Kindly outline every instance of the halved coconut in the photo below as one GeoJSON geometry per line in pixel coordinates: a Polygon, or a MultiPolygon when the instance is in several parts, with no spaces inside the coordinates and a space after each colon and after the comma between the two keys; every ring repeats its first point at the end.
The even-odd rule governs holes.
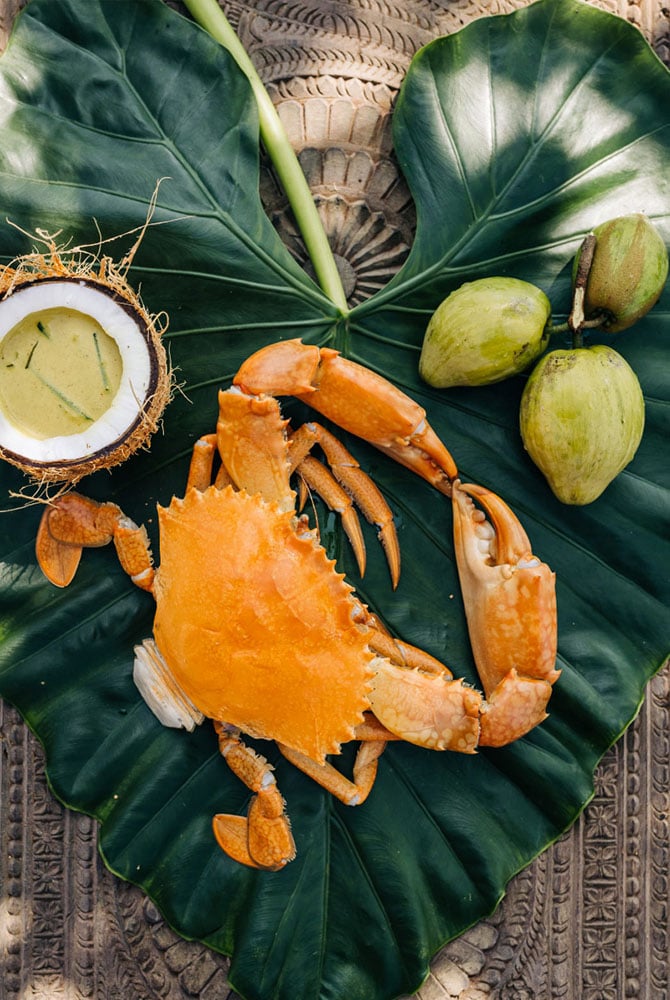
{"type": "Polygon", "coordinates": [[[7,289],[0,303],[0,456],[43,483],[74,483],[97,469],[118,464],[148,442],[170,397],[171,380],[158,317],[151,317],[122,275],[106,257],[92,268],[90,259],[67,260],[61,255],[28,255],[2,274],[0,285],[7,289]]]}

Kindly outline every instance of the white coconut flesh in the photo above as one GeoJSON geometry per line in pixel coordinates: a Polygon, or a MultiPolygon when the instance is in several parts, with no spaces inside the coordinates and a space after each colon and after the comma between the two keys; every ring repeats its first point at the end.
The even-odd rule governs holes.
{"type": "Polygon", "coordinates": [[[158,375],[156,354],[142,315],[103,286],[75,278],[63,280],[46,279],[24,285],[0,302],[0,448],[28,465],[36,466],[80,462],[110,448],[129,434],[140,418],[146,400],[155,391],[158,375]]]}

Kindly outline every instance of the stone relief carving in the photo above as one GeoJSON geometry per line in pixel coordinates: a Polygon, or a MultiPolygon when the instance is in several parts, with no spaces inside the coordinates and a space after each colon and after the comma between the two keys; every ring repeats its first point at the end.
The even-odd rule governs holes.
{"type": "MultiPolygon", "coordinates": [[[[670,674],[667,667],[651,684],[639,718],[599,765],[594,798],[574,827],[514,880],[496,913],[441,949],[418,996],[421,1000],[620,1000],[627,997],[668,1000],[670,989],[668,913],[670,902],[670,674]]],[[[452,32],[479,15],[509,12],[526,0],[342,0],[325,3],[315,0],[224,0],[223,6],[255,62],[277,106],[313,190],[352,302],[369,296],[399,268],[411,245],[415,221],[411,198],[393,160],[390,125],[393,102],[413,52],[438,34],[452,32]]],[[[228,959],[176,936],[139,890],[110,876],[97,854],[97,826],[90,818],[65,811],[47,789],[41,748],[10,706],[0,706],[0,1000],[55,1000],[59,998],[236,1000],[227,978],[228,959]]],[[[597,5],[625,17],[640,28],[666,63],[670,62],[670,14],[656,0],[599,0],[597,5]]],[[[267,167],[263,168],[262,195],[271,218],[298,259],[305,257],[283,197],[267,167]]],[[[0,3],[0,43],[4,40],[22,0],[0,3]]]]}

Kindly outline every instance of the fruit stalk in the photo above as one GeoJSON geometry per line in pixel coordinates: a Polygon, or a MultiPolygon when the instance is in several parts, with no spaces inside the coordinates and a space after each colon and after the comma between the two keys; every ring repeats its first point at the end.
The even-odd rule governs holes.
{"type": "Polygon", "coordinates": [[[574,348],[581,347],[583,342],[582,330],[586,321],[585,317],[584,306],[586,287],[593,260],[596,244],[596,235],[592,232],[585,237],[580,250],[574,286],[574,290],[571,310],[568,320],[568,327],[572,332],[574,348]]]}

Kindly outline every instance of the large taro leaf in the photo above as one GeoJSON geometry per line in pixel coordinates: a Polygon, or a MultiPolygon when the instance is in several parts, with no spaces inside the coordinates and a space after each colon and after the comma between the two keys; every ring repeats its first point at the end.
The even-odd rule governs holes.
{"type": "MultiPolygon", "coordinates": [[[[425,320],[442,296],[466,278],[489,273],[513,274],[536,282],[550,295],[557,315],[567,310],[570,259],[586,229],[617,213],[644,210],[669,238],[669,77],[633,27],[574,0],[546,0],[511,15],[482,20],[420,52],[413,64],[396,108],[396,149],[418,205],[418,235],[406,265],[390,286],[343,319],[289,258],[263,215],[257,193],[257,131],[249,88],[230,60],[206,35],[154,0],[35,0],[24,13],[0,67],[0,192],[1,213],[25,230],[61,230],[77,242],[96,239],[95,218],[105,238],[142,224],[154,183],[163,176],[155,219],[175,221],[148,230],[132,272],[150,309],[170,313],[169,348],[185,390],[167,409],[164,432],[147,453],[85,484],[88,494],[114,499],[155,532],[154,504],[181,492],[190,446],[216,419],[216,393],[248,351],[272,339],[297,334],[336,346],[393,379],[422,402],[465,476],[493,487],[521,514],[537,552],[558,571],[560,678],[546,723],[512,747],[464,758],[395,744],[386,749],[372,797],[358,810],[341,806],[268,749],[292,818],[298,858],[280,874],[256,874],[229,861],[213,846],[209,818],[216,811],[244,812],[249,796],[219,758],[208,726],[191,736],[161,728],[137,696],[130,677],[133,644],[151,631],[152,600],[132,588],[107,549],[86,553],[75,583],[64,592],[46,585],[36,568],[31,547],[40,511],[24,508],[0,518],[0,692],[16,704],[45,746],[52,789],[65,803],[101,819],[101,851],[112,871],[143,886],[178,932],[232,955],[231,980],[243,995],[257,998],[386,998],[417,987],[437,946],[494,908],[509,878],[566,829],[589,799],[595,763],[636,713],[646,682],[667,654],[670,598],[667,433],[670,402],[668,292],[647,319],[615,341],[641,378],[647,405],[646,437],[634,462],[596,503],[581,509],[558,505],[520,447],[516,420],[522,378],[488,389],[434,393],[418,382],[416,364],[425,320]]],[[[321,510],[322,536],[370,606],[396,631],[474,678],[454,569],[450,513],[446,499],[363,444],[352,446],[393,503],[403,550],[403,577],[395,595],[371,532],[369,570],[361,583],[336,524],[321,510]]],[[[8,258],[28,245],[17,229],[2,228],[0,248],[8,258]]],[[[21,476],[4,467],[2,492],[22,487],[21,476]]]]}

